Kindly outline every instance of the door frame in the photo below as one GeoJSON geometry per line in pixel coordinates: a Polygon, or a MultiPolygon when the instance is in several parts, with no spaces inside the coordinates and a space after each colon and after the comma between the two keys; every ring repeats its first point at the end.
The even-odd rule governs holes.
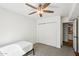
{"type": "Polygon", "coordinates": [[[78,49],[78,40],[79,42],[78,37],[78,18],[75,18],[73,21],[77,20],[76,21],[76,25],[75,23],[76,27],[76,36],[74,37],[73,35],[73,38],[76,38],[76,50],[73,48],[74,51],[76,56],[79,56],[78,49]]]}
{"type": "Polygon", "coordinates": [[[76,51],[78,52],[78,19],[76,19],[76,36],[77,34],[76,39],[77,37],[76,42],[76,49],[77,47],[76,51]]]}

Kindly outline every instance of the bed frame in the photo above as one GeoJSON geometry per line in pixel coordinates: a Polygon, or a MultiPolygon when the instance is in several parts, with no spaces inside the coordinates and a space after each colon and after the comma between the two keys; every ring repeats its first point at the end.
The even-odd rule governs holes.
{"type": "Polygon", "coordinates": [[[23,56],[27,56],[32,53],[30,52],[32,52],[34,56],[35,54],[35,52],[34,48],[33,49],[24,54],[23,56]]]}

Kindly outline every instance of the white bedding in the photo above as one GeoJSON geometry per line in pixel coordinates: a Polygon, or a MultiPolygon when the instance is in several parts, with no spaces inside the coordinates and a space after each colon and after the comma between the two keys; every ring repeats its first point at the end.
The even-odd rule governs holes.
{"type": "Polygon", "coordinates": [[[32,50],[33,46],[34,45],[30,42],[24,41],[18,41],[20,42],[16,43],[15,44],[20,46],[26,53],[31,50],[32,50]]]}
{"type": "Polygon", "coordinates": [[[4,56],[20,56],[26,53],[21,49],[21,47],[15,44],[13,44],[0,48],[1,54],[4,56]]]}
{"type": "Polygon", "coordinates": [[[0,55],[3,56],[1,55],[6,56],[21,56],[28,52],[29,51],[33,48],[33,44],[29,42],[25,41],[21,41],[14,43],[3,47],[1,48],[0,49],[0,55]]]}

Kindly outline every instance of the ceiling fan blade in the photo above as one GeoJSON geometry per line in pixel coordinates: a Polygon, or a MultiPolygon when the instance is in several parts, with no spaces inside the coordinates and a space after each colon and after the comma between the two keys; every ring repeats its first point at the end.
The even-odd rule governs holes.
{"type": "Polygon", "coordinates": [[[42,10],[43,9],[49,6],[50,4],[51,3],[46,3],[42,6],[42,10]]]}
{"type": "Polygon", "coordinates": [[[42,11],[48,13],[54,13],[54,11],[46,10],[42,11]]]}
{"type": "Polygon", "coordinates": [[[40,17],[42,17],[42,14],[39,14],[40,17]]]}
{"type": "Polygon", "coordinates": [[[36,11],[29,14],[30,15],[31,15],[35,13],[36,13],[36,11]]]}
{"type": "Polygon", "coordinates": [[[32,5],[31,5],[27,3],[24,4],[32,8],[37,9],[37,8],[32,5]]]}
{"type": "Polygon", "coordinates": [[[40,3],[39,6],[40,7],[43,5],[40,3]]]}

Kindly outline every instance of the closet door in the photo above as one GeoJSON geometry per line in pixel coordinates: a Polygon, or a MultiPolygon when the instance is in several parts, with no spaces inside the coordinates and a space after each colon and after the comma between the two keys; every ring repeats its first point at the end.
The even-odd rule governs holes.
{"type": "Polygon", "coordinates": [[[45,44],[50,45],[56,47],[57,45],[57,26],[56,22],[51,22],[53,23],[49,23],[39,24],[38,27],[38,38],[39,42],[45,44]]]}
{"type": "Polygon", "coordinates": [[[75,19],[73,23],[73,47],[75,52],[78,52],[78,19],[75,19]]]}

